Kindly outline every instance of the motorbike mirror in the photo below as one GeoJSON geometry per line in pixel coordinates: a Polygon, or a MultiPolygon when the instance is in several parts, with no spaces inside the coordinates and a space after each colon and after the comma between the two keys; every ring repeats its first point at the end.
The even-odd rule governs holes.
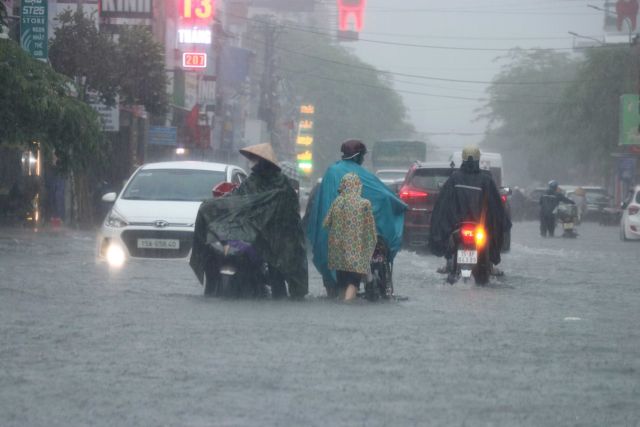
{"type": "Polygon", "coordinates": [[[213,198],[217,198],[221,197],[237,188],[237,184],[236,184],[229,182],[222,182],[218,184],[212,189],[212,194],[213,198]]]}
{"type": "Polygon", "coordinates": [[[111,193],[107,193],[102,196],[102,201],[106,203],[112,203],[116,201],[117,197],[117,193],[113,192],[109,192],[111,193]]]}

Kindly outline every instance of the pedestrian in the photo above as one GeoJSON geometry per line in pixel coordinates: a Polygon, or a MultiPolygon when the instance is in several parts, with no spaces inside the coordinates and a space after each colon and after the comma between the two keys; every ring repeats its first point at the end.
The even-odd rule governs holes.
{"type": "Polygon", "coordinates": [[[340,183],[339,194],[332,204],[323,222],[323,226],[329,230],[328,251],[328,265],[330,269],[336,270],[338,294],[339,300],[350,301],[356,297],[360,283],[370,272],[370,262],[376,245],[377,237],[375,221],[373,214],[371,202],[362,197],[362,182],[355,173],[346,173],[340,183]]]}
{"type": "Polygon", "coordinates": [[[575,205],[575,202],[563,195],[560,191],[558,183],[555,179],[548,182],[548,189],[540,198],[539,204],[540,206],[540,233],[542,237],[547,237],[547,234],[553,238],[556,225],[556,217],[555,212],[560,202],[562,202],[575,205]]]}

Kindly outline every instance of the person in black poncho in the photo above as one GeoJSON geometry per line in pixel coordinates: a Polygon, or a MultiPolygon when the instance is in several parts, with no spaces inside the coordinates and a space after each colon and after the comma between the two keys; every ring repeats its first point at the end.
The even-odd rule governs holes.
{"type": "Polygon", "coordinates": [[[207,260],[207,244],[211,230],[230,230],[234,233],[240,233],[241,239],[252,243],[258,253],[269,265],[269,280],[274,298],[287,296],[286,282],[289,288],[289,293],[292,298],[303,298],[308,292],[308,270],[304,237],[301,221],[298,197],[289,180],[281,171],[272,148],[270,144],[258,144],[240,150],[241,154],[248,158],[251,165],[252,173],[233,193],[225,197],[204,202],[199,210],[195,225],[193,249],[190,263],[196,275],[202,282],[207,260]]]}
{"type": "Polygon", "coordinates": [[[490,174],[485,171],[480,170],[479,164],[480,158],[480,150],[474,146],[467,146],[462,153],[462,163],[460,169],[454,172],[441,189],[432,213],[431,222],[430,247],[435,256],[444,256],[448,259],[452,254],[452,248],[449,243],[452,232],[457,229],[461,221],[471,221],[479,223],[483,223],[489,237],[489,258],[493,265],[499,264],[504,232],[510,230],[511,222],[506,214],[498,189],[490,174]]]}

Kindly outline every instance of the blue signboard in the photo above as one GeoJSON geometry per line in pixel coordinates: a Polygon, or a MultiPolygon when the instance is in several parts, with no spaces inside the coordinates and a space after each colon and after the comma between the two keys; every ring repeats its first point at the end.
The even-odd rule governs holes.
{"type": "Polygon", "coordinates": [[[151,126],[149,129],[149,139],[148,143],[151,145],[176,146],[177,144],[177,127],[171,127],[151,126]]]}

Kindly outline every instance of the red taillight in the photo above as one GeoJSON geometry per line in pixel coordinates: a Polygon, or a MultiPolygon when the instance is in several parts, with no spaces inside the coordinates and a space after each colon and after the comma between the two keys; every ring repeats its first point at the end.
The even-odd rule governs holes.
{"type": "Polygon", "coordinates": [[[468,226],[464,225],[460,231],[461,235],[462,243],[467,246],[471,246],[475,245],[479,249],[484,247],[486,243],[486,232],[482,226],[468,226]]]}
{"type": "Polygon", "coordinates": [[[638,214],[639,211],[640,213],[640,207],[636,206],[631,206],[628,208],[629,214],[630,215],[634,215],[638,214]]]}
{"type": "Polygon", "coordinates": [[[462,241],[464,245],[474,245],[475,243],[475,231],[473,227],[469,227],[465,226],[461,228],[461,235],[462,241]]]}
{"type": "Polygon", "coordinates": [[[407,186],[403,186],[399,193],[400,198],[405,202],[422,200],[426,200],[428,196],[428,193],[424,191],[407,186]]]}
{"type": "Polygon", "coordinates": [[[507,200],[507,196],[505,195],[501,195],[501,197],[503,204],[506,204],[507,200]]]}

